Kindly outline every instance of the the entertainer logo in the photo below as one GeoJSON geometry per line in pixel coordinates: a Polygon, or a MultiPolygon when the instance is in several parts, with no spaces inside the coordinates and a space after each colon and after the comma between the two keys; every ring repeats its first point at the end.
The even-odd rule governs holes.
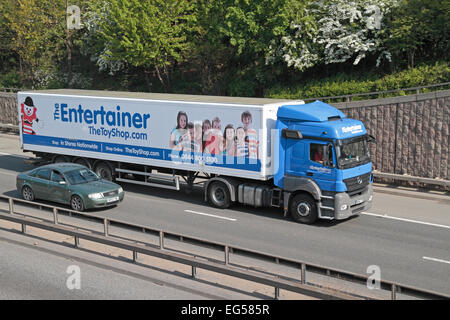
{"type": "Polygon", "coordinates": [[[131,139],[136,140],[149,140],[146,132],[139,132],[148,128],[148,123],[150,118],[150,114],[122,112],[120,106],[116,106],[115,110],[107,110],[102,106],[96,109],[84,107],[81,104],[76,108],[69,107],[66,103],[55,103],[55,107],[53,115],[54,119],[69,123],[84,124],[88,125],[89,135],[107,137],[108,139],[117,138],[127,140],[131,139]]]}
{"type": "Polygon", "coordinates": [[[342,127],[342,132],[345,133],[349,133],[354,134],[358,133],[363,132],[362,125],[355,125],[347,127],[342,127]]]}

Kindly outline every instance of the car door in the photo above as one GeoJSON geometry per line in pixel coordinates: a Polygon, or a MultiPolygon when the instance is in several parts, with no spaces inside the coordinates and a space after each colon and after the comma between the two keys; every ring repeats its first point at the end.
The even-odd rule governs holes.
{"type": "Polygon", "coordinates": [[[48,186],[50,179],[51,173],[51,169],[47,168],[42,168],[36,172],[34,181],[32,185],[32,188],[35,194],[36,199],[37,198],[49,200],[50,199],[50,195],[48,192],[48,186]]]}
{"type": "Polygon", "coordinates": [[[64,177],[61,173],[56,170],[52,170],[50,180],[48,184],[48,193],[50,196],[50,200],[61,203],[67,203],[67,183],[64,177]],[[63,184],[60,183],[63,182],[63,184]]]}

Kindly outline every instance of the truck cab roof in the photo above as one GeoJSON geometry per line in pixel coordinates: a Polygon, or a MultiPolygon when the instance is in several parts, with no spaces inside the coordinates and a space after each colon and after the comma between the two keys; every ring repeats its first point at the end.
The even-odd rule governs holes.
{"type": "Polygon", "coordinates": [[[339,110],[321,101],[316,101],[311,103],[299,105],[284,105],[278,109],[277,116],[282,122],[290,122],[290,129],[298,130],[305,136],[310,136],[327,139],[344,139],[362,135],[367,133],[363,123],[361,121],[347,118],[345,114],[339,110]]]}

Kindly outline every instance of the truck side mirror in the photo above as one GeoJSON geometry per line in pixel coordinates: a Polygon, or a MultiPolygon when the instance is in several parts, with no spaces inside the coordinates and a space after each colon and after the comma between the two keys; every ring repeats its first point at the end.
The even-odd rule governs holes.
{"type": "Polygon", "coordinates": [[[372,142],[376,144],[377,142],[376,138],[374,136],[370,135],[368,135],[368,140],[366,141],[371,142],[372,142]]]}
{"type": "Polygon", "coordinates": [[[324,156],[324,166],[332,168],[334,168],[334,165],[332,155],[332,144],[330,143],[328,143],[325,149],[324,156]],[[331,155],[331,159],[330,157],[331,155]]]}

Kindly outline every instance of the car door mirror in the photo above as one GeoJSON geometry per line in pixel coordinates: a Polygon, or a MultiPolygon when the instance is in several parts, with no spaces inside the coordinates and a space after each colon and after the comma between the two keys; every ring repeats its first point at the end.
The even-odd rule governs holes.
{"type": "Polygon", "coordinates": [[[60,185],[64,185],[67,183],[63,180],[62,180],[60,181],[59,182],[60,185]]]}

